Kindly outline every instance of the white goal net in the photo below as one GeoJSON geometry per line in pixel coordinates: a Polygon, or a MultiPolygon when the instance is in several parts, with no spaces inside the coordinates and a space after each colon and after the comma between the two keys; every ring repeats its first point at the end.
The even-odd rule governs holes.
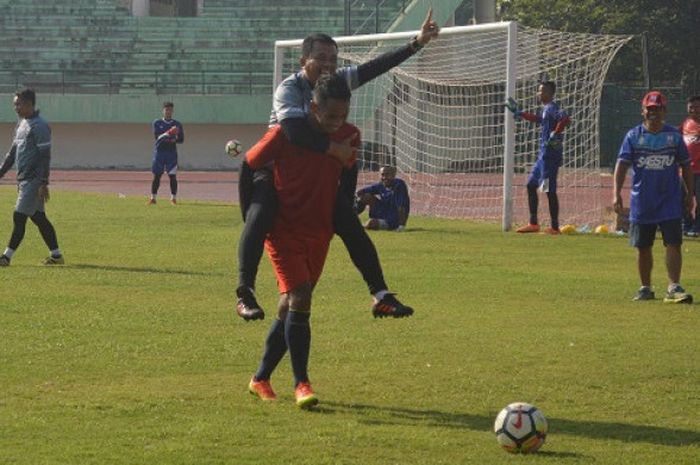
{"type": "MultiPolygon", "coordinates": [[[[501,222],[505,231],[515,223],[526,223],[528,219],[526,185],[527,175],[538,154],[539,127],[526,121],[516,123],[503,105],[509,95],[515,98],[525,111],[537,112],[540,107],[535,96],[540,81],[551,80],[557,85],[555,99],[571,116],[572,122],[565,132],[564,161],[559,176],[560,223],[589,224],[599,222],[602,216],[602,205],[611,195],[609,189],[603,190],[600,170],[599,113],[603,81],[612,58],[630,36],[582,34],[524,28],[512,22],[446,28],[418,54],[392,70],[354,91],[350,121],[361,129],[363,140],[361,183],[378,182],[378,174],[373,171],[386,164],[395,165],[410,189],[412,214],[501,222]]],[[[340,65],[360,64],[382,53],[404,45],[413,36],[414,32],[369,35],[338,38],[340,65]]],[[[276,42],[275,85],[298,68],[301,40],[276,42]]],[[[548,220],[547,203],[545,199],[540,206],[540,219],[548,220]]]]}

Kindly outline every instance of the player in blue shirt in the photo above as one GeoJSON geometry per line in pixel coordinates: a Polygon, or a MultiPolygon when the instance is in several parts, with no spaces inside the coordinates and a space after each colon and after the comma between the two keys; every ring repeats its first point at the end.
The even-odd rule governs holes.
{"type": "Polygon", "coordinates": [[[385,166],[380,169],[381,182],[376,183],[359,190],[356,199],[356,210],[360,213],[365,207],[369,205],[369,220],[364,224],[367,229],[380,229],[402,231],[405,227],[410,210],[410,200],[406,183],[402,180],[396,177],[396,167],[385,166]]]}
{"type": "Polygon", "coordinates": [[[167,172],[170,181],[171,197],[170,202],[175,206],[178,186],[176,175],[178,166],[178,157],[176,144],[180,144],[184,142],[184,132],[181,123],[172,118],[174,110],[174,104],[171,102],[164,102],[162,111],[163,117],[154,121],[152,125],[155,141],[153,155],[152,168],[153,178],[151,188],[151,194],[147,205],[155,205],[161,177],[163,172],[167,172]]]}
{"type": "Polygon", "coordinates": [[[541,112],[537,114],[525,112],[519,109],[516,102],[510,99],[506,107],[512,112],[517,120],[521,118],[541,125],[541,131],[538,157],[531,171],[527,184],[529,215],[530,213],[529,224],[518,229],[518,233],[540,232],[538,221],[538,188],[547,195],[551,221],[550,227],[545,229],[545,233],[554,235],[559,234],[559,205],[557,193],[557,175],[563,159],[562,133],[570,122],[570,118],[564,110],[560,109],[558,104],[553,99],[556,89],[554,82],[546,81],[539,85],[537,97],[544,106],[541,112]]]}
{"type": "Polygon", "coordinates": [[[688,152],[679,129],[664,123],[667,102],[665,96],[657,91],[650,91],[642,101],[643,123],[630,130],[626,135],[620,149],[614,175],[614,189],[613,208],[618,213],[624,209],[621,193],[627,171],[631,165],[633,173],[630,201],[630,244],[638,249],[638,269],[642,285],[633,300],[652,300],[656,297],[651,289],[651,275],[653,264],[652,250],[657,230],[661,231],[663,242],[666,248],[666,264],[669,283],[664,303],[692,303],[692,297],[680,285],[682,258],[681,252],[683,207],[681,179],[678,174],[680,166],[683,182],[689,194],[685,198],[685,209],[689,209],[694,195],[693,180],[688,152]]]}

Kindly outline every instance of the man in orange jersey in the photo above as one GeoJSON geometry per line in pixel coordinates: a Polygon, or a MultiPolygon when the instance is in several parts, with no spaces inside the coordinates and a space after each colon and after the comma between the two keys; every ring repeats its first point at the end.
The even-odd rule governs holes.
{"type": "MultiPolygon", "coordinates": [[[[281,296],[278,306],[278,314],[266,339],[263,357],[258,370],[249,383],[249,391],[263,400],[273,400],[277,397],[270,384],[271,374],[288,349],[290,355],[295,384],[296,405],[305,410],[319,403],[310,383],[307,368],[310,349],[311,332],[309,324],[312,292],[321,274],[334,230],[333,215],[343,165],[335,157],[294,145],[287,139],[280,125],[271,128],[258,143],[247,152],[246,160],[252,169],[259,169],[273,161],[274,186],[280,203],[272,229],[267,235],[265,246],[274,268],[281,296]]],[[[323,75],[316,84],[308,118],[311,126],[320,133],[327,134],[334,141],[359,146],[359,129],[346,122],[349,111],[351,92],[345,80],[340,75],[323,75]]],[[[355,161],[353,156],[348,164],[352,165],[355,161]]]]}

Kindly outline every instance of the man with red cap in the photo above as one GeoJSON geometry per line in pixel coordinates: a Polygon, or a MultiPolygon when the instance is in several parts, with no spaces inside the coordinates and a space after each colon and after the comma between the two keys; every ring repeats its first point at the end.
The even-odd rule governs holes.
{"type": "Polygon", "coordinates": [[[643,123],[627,132],[620,149],[614,175],[614,190],[613,207],[618,214],[623,208],[621,192],[628,169],[632,166],[633,174],[630,201],[630,244],[638,250],[638,269],[642,286],[632,300],[652,300],[656,297],[651,289],[651,275],[653,264],[652,250],[657,230],[661,231],[663,242],[666,249],[666,264],[669,283],[664,303],[692,303],[692,296],[684,290],[680,283],[682,260],[681,252],[683,207],[689,209],[694,193],[693,180],[688,152],[679,129],[665,123],[667,99],[660,91],[650,91],[642,99],[642,111],[643,123]],[[681,181],[685,184],[688,193],[683,206],[681,181]],[[683,178],[678,177],[679,167],[683,178]]]}

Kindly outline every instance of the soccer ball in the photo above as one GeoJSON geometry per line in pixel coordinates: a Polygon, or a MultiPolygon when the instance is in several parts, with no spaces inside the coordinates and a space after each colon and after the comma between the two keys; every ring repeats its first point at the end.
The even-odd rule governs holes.
{"type": "Polygon", "coordinates": [[[597,234],[608,234],[609,232],[608,226],[604,224],[600,224],[602,225],[597,226],[594,231],[596,235],[597,234]]]}
{"type": "Polygon", "coordinates": [[[525,454],[535,452],[544,444],[548,429],[547,420],[538,408],[530,404],[522,402],[517,402],[510,404],[501,411],[496,418],[494,428],[498,442],[505,451],[512,453],[521,453],[525,454]]]}
{"type": "Polygon", "coordinates": [[[225,151],[228,156],[232,158],[236,158],[240,154],[242,149],[241,144],[238,140],[234,139],[228,141],[225,146],[225,151]]]}
{"type": "Polygon", "coordinates": [[[560,232],[563,234],[572,234],[576,233],[576,228],[574,225],[570,224],[567,224],[560,228],[560,232]]]}

